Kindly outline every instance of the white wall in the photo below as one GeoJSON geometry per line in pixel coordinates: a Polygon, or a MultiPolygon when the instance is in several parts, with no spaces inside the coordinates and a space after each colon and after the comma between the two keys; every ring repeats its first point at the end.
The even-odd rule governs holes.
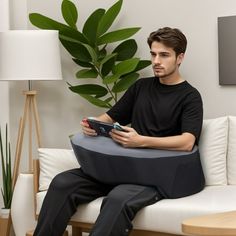
{"type": "MultiPolygon", "coordinates": [[[[9,122],[9,95],[8,82],[6,82],[0,81],[0,125],[4,131],[5,129],[5,124],[9,122]]],[[[1,0],[0,3],[0,32],[5,31],[9,29],[9,9],[8,0],[1,0]]],[[[0,186],[2,186],[2,172],[0,167],[0,186]]],[[[1,194],[0,196],[0,208],[4,207],[3,206],[3,202],[1,194]]]]}
{"type": "MultiPolygon", "coordinates": [[[[227,115],[236,115],[236,110],[233,106],[233,101],[236,100],[236,86],[219,86],[218,79],[218,59],[217,36],[217,17],[231,15],[236,15],[236,0],[202,0],[198,1],[192,0],[167,0],[163,1],[157,0],[151,0],[147,1],[141,0],[128,0],[123,2],[122,10],[116,25],[120,27],[125,27],[142,26],[141,31],[135,36],[139,46],[139,55],[143,58],[149,58],[149,49],[146,43],[146,39],[150,32],[164,26],[178,27],[185,33],[188,39],[188,47],[186,57],[181,69],[183,76],[201,92],[204,102],[204,117],[209,118],[227,115]]],[[[70,92],[67,87],[66,81],[76,83],[74,75],[77,69],[71,60],[71,57],[61,47],[64,81],[58,82],[37,82],[34,86],[39,92],[38,99],[39,109],[42,127],[44,146],[55,147],[70,147],[68,135],[80,130],[79,122],[85,116],[92,116],[105,111],[92,106],[77,95],[70,92]]],[[[45,0],[28,0],[27,3],[28,12],[38,12],[58,20],[62,19],[60,12],[60,8],[61,0],[55,0],[51,1],[45,0]]],[[[98,7],[102,7],[106,8],[114,3],[116,0],[103,0],[103,1],[91,0],[75,1],[79,8],[79,26],[90,13],[98,7]]],[[[22,98],[19,93],[26,85],[21,84],[11,86],[10,105],[11,125],[16,128],[18,124],[13,120],[20,112],[23,103],[22,98]]],[[[15,28],[20,28],[21,21],[26,22],[23,18],[14,16],[15,28]]],[[[150,67],[143,75],[148,76],[153,75],[150,67]]],[[[34,28],[29,22],[28,29],[34,28]]],[[[16,14],[16,10],[12,14],[16,14]]]]}

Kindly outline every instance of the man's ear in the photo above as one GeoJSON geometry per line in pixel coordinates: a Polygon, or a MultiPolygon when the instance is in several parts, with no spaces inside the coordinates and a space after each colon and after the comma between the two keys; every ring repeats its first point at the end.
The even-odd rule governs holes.
{"type": "Polygon", "coordinates": [[[179,66],[182,62],[184,58],[184,53],[182,53],[178,55],[177,58],[177,63],[179,66]]]}

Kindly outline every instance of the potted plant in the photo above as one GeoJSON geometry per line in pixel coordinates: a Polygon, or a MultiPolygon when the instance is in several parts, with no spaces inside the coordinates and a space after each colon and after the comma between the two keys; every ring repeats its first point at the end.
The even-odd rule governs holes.
{"type": "Polygon", "coordinates": [[[6,124],[5,136],[5,140],[4,142],[4,137],[2,135],[1,126],[0,129],[0,154],[1,158],[2,174],[2,180],[3,186],[1,189],[1,193],[3,198],[4,208],[1,209],[0,216],[0,235],[3,236],[8,236],[10,233],[11,225],[11,221],[9,216],[12,198],[13,194],[12,181],[11,160],[11,152],[10,143],[8,139],[8,128],[6,124]]]}
{"type": "Polygon", "coordinates": [[[113,104],[117,102],[119,93],[123,92],[139,78],[139,71],[150,65],[150,60],[142,60],[135,56],[138,47],[136,41],[129,38],[141,29],[138,27],[126,28],[110,31],[108,31],[121,10],[123,0],[119,0],[107,10],[103,9],[96,9],[86,20],[81,30],[77,28],[78,14],[76,6],[69,0],[63,0],[61,6],[61,10],[65,23],[59,22],[41,14],[32,12],[29,16],[30,22],[35,26],[41,29],[51,29],[59,31],[59,38],[63,46],[71,55],[73,60],[80,68],[76,74],[77,81],[83,84],[73,85],[68,83],[70,90],[78,94],[94,105],[101,107],[110,108],[113,104]],[[89,79],[93,80],[93,82],[86,83],[89,79]],[[98,78],[99,84],[94,80],[98,78]],[[119,44],[114,48],[114,43],[119,44]]]}
{"type": "Polygon", "coordinates": [[[8,139],[8,127],[6,124],[5,137],[5,142],[4,142],[2,134],[1,127],[0,128],[0,152],[1,158],[2,174],[2,178],[3,186],[1,189],[1,193],[3,198],[4,208],[5,210],[10,209],[11,205],[12,198],[13,192],[12,183],[12,179],[11,160],[11,152],[10,143],[8,139]]]}

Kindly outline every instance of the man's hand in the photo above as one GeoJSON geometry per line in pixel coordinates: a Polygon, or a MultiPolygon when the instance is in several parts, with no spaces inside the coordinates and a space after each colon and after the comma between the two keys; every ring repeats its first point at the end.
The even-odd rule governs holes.
{"type": "Polygon", "coordinates": [[[128,132],[121,131],[115,130],[117,129],[112,129],[112,131],[110,133],[111,136],[114,141],[120,144],[124,147],[132,148],[141,147],[142,142],[141,141],[142,136],[137,133],[134,129],[126,126],[120,126],[128,132]]]}
{"type": "MultiPolygon", "coordinates": [[[[80,124],[82,128],[82,130],[85,135],[92,136],[97,136],[97,134],[95,130],[90,127],[88,123],[87,118],[84,118],[80,123],[80,124]]],[[[102,122],[113,123],[116,121],[113,121],[111,117],[105,113],[97,117],[94,117],[92,118],[102,122]]]]}
{"type": "Polygon", "coordinates": [[[97,134],[95,130],[91,128],[90,127],[87,121],[87,118],[84,118],[80,123],[80,124],[82,128],[82,130],[85,135],[92,136],[97,136],[97,134]]]}

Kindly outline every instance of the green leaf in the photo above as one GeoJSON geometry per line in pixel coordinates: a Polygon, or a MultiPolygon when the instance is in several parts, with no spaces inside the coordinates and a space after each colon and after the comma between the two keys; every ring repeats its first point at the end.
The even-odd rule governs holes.
{"type": "Polygon", "coordinates": [[[1,191],[4,203],[4,207],[6,208],[10,208],[11,204],[12,196],[13,195],[12,182],[11,162],[11,156],[10,143],[8,140],[8,127],[6,124],[5,141],[5,145],[3,145],[3,140],[0,126],[0,150],[2,171],[3,183],[3,188],[1,188],[1,191]]]}
{"type": "Polygon", "coordinates": [[[98,55],[98,60],[102,60],[107,54],[106,48],[106,44],[102,49],[99,50],[98,55]]]}
{"type": "Polygon", "coordinates": [[[119,41],[124,40],[132,36],[138,31],[140,30],[140,27],[135,27],[133,28],[128,28],[122,29],[107,33],[101,36],[98,40],[98,45],[101,45],[115,42],[119,41]]]}
{"type": "Polygon", "coordinates": [[[117,93],[120,92],[125,91],[127,89],[138,79],[139,75],[138,73],[133,73],[128,75],[124,77],[123,77],[113,86],[112,91],[113,92],[117,93]]]}
{"type": "Polygon", "coordinates": [[[120,11],[122,4],[122,2],[124,1],[120,0],[112,6],[112,7],[108,9],[101,19],[99,23],[97,32],[98,36],[99,36],[105,33],[110,27],[116,18],[120,11]]]}
{"type": "Polygon", "coordinates": [[[81,94],[79,95],[81,96],[87,100],[87,101],[96,106],[104,108],[111,108],[111,105],[109,104],[110,103],[102,100],[89,95],[81,94]]]}
{"type": "Polygon", "coordinates": [[[72,28],[68,28],[70,29],[64,29],[59,31],[59,34],[60,38],[61,38],[68,41],[75,42],[84,43],[88,43],[88,41],[86,37],[79,31],[72,28]]]}
{"type": "Polygon", "coordinates": [[[108,55],[101,61],[100,65],[101,71],[102,76],[105,76],[109,74],[109,73],[112,69],[115,63],[117,54],[115,53],[113,54],[108,55]]]}
{"type": "Polygon", "coordinates": [[[72,2],[68,0],[63,0],[62,4],[61,5],[61,9],[63,17],[67,24],[73,28],[77,29],[76,25],[78,17],[78,14],[77,9],[73,2],[72,2]]]}
{"type": "Polygon", "coordinates": [[[123,77],[129,75],[131,73],[133,73],[145,68],[151,64],[151,61],[149,60],[140,60],[137,65],[135,69],[128,73],[124,73],[121,77],[123,77]]]}
{"type": "Polygon", "coordinates": [[[115,74],[124,75],[133,71],[134,71],[137,66],[139,62],[139,58],[133,58],[126,60],[119,63],[114,67],[113,73],[115,74]]]}
{"type": "Polygon", "coordinates": [[[110,84],[116,82],[120,77],[120,75],[119,74],[116,74],[107,76],[103,79],[103,83],[106,84],[110,84]]]}
{"type": "Polygon", "coordinates": [[[91,44],[91,45],[95,45],[95,43],[97,39],[97,30],[99,22],[102,16],[104,15],[105,11],[104,9],[98,9],[92,13],[88,18],[85,23],[82,31],[83,33],[88,39],[91,44]]]}
{"type": "Polygon", "coordinates": [[[140,60],[138,63],[138,64],[135,69],[134,72],[135,70],[135,72],[143,69],[149,66],[150,64],[151,66],[151,61],[149,60],[140,60]]]}
{"type": "Polygon", "coordinates": [[[112,101],[113,97],[110,97],[104,100],[106,103],[110,103],[108,102],[112,101]]]}
{"type": "Polygon", "coordinates": [[[79,78],[97,78],[98,74],[98,72],[94,69],[83,69],[81,70],[80,70],[76,73],[76,77],[79,78]]]}
{"type": "Polygon", "coordinates": [[[118,54],[117,59],[117,61],[122,61],[133,57],[135,54],[137,50],[137,44],[135,40],[134,39],[131,39],[127,40],[118,45],[113,51],[112,53],[116,53],[118,54]]]}
{"type": "Polygon", "coordinates": [[[119,63],[113,67],[113,75],[109,75],[104,78],[103,81],[104,84],[110,84],[115,82],[123,75],[128,74],[134,71],[139,61],[139,58],[133,58],[126,60],[119,63]]]}
{"type": "Polygon", "coordinates": [[[80,60],[80,61],[87,62],[91,62],[92,60],[90,54],[87,49],[84,45],[80,43],[72,42],[65,40],[61,38],[60,39],[60,40],[63,45],[70,54],[74,57],[80,60]]]}
{"type": "Polygon", "coordinates": [[[71,59],[78,65],[82,67],[90,68],[94,68],[94,65],[90,64],[92,63],[80,61],[79,59],[73,58],[71,59]]]}
{"type": "Polygon", "coordinates": [[[93,63],[96,64],[97,60],[97,55],[94,49],[94,47],[93,49],[90,45],[86,44],[83,44],[83,45],[87,50],[89,53],[93,63]]]}
{"type": "Polygon", "coordinates": [[[56,21],[52,19],[41,14],[36,13],[32,13],[30,14],[29,15],[29,19],[32,24],[37,27],[41,29],[48,29],[59,30],[70,29],[70,27],[66,25],[56,21]]]}
{"type": "Polygon", "coordinates": [[[85,84],[83,85],[71,86],[68,88],[72,91],[81,95],[81,94],[85,95],[89,95],[104,96],[108,93],[107,89],[102,86],[94,84],[85,84]]]}
{"type": "MultiPolygon", "coordinates": [[[[4,169],[4,159],[3,156],[4,158],[3,149],[3,143],[2,139],[1,126],[0,129],[0,145],[1,157],[2,165],[2,169],[4,169]]],[[[3,172],[4,174],[4,171],[3,172]]]]}

